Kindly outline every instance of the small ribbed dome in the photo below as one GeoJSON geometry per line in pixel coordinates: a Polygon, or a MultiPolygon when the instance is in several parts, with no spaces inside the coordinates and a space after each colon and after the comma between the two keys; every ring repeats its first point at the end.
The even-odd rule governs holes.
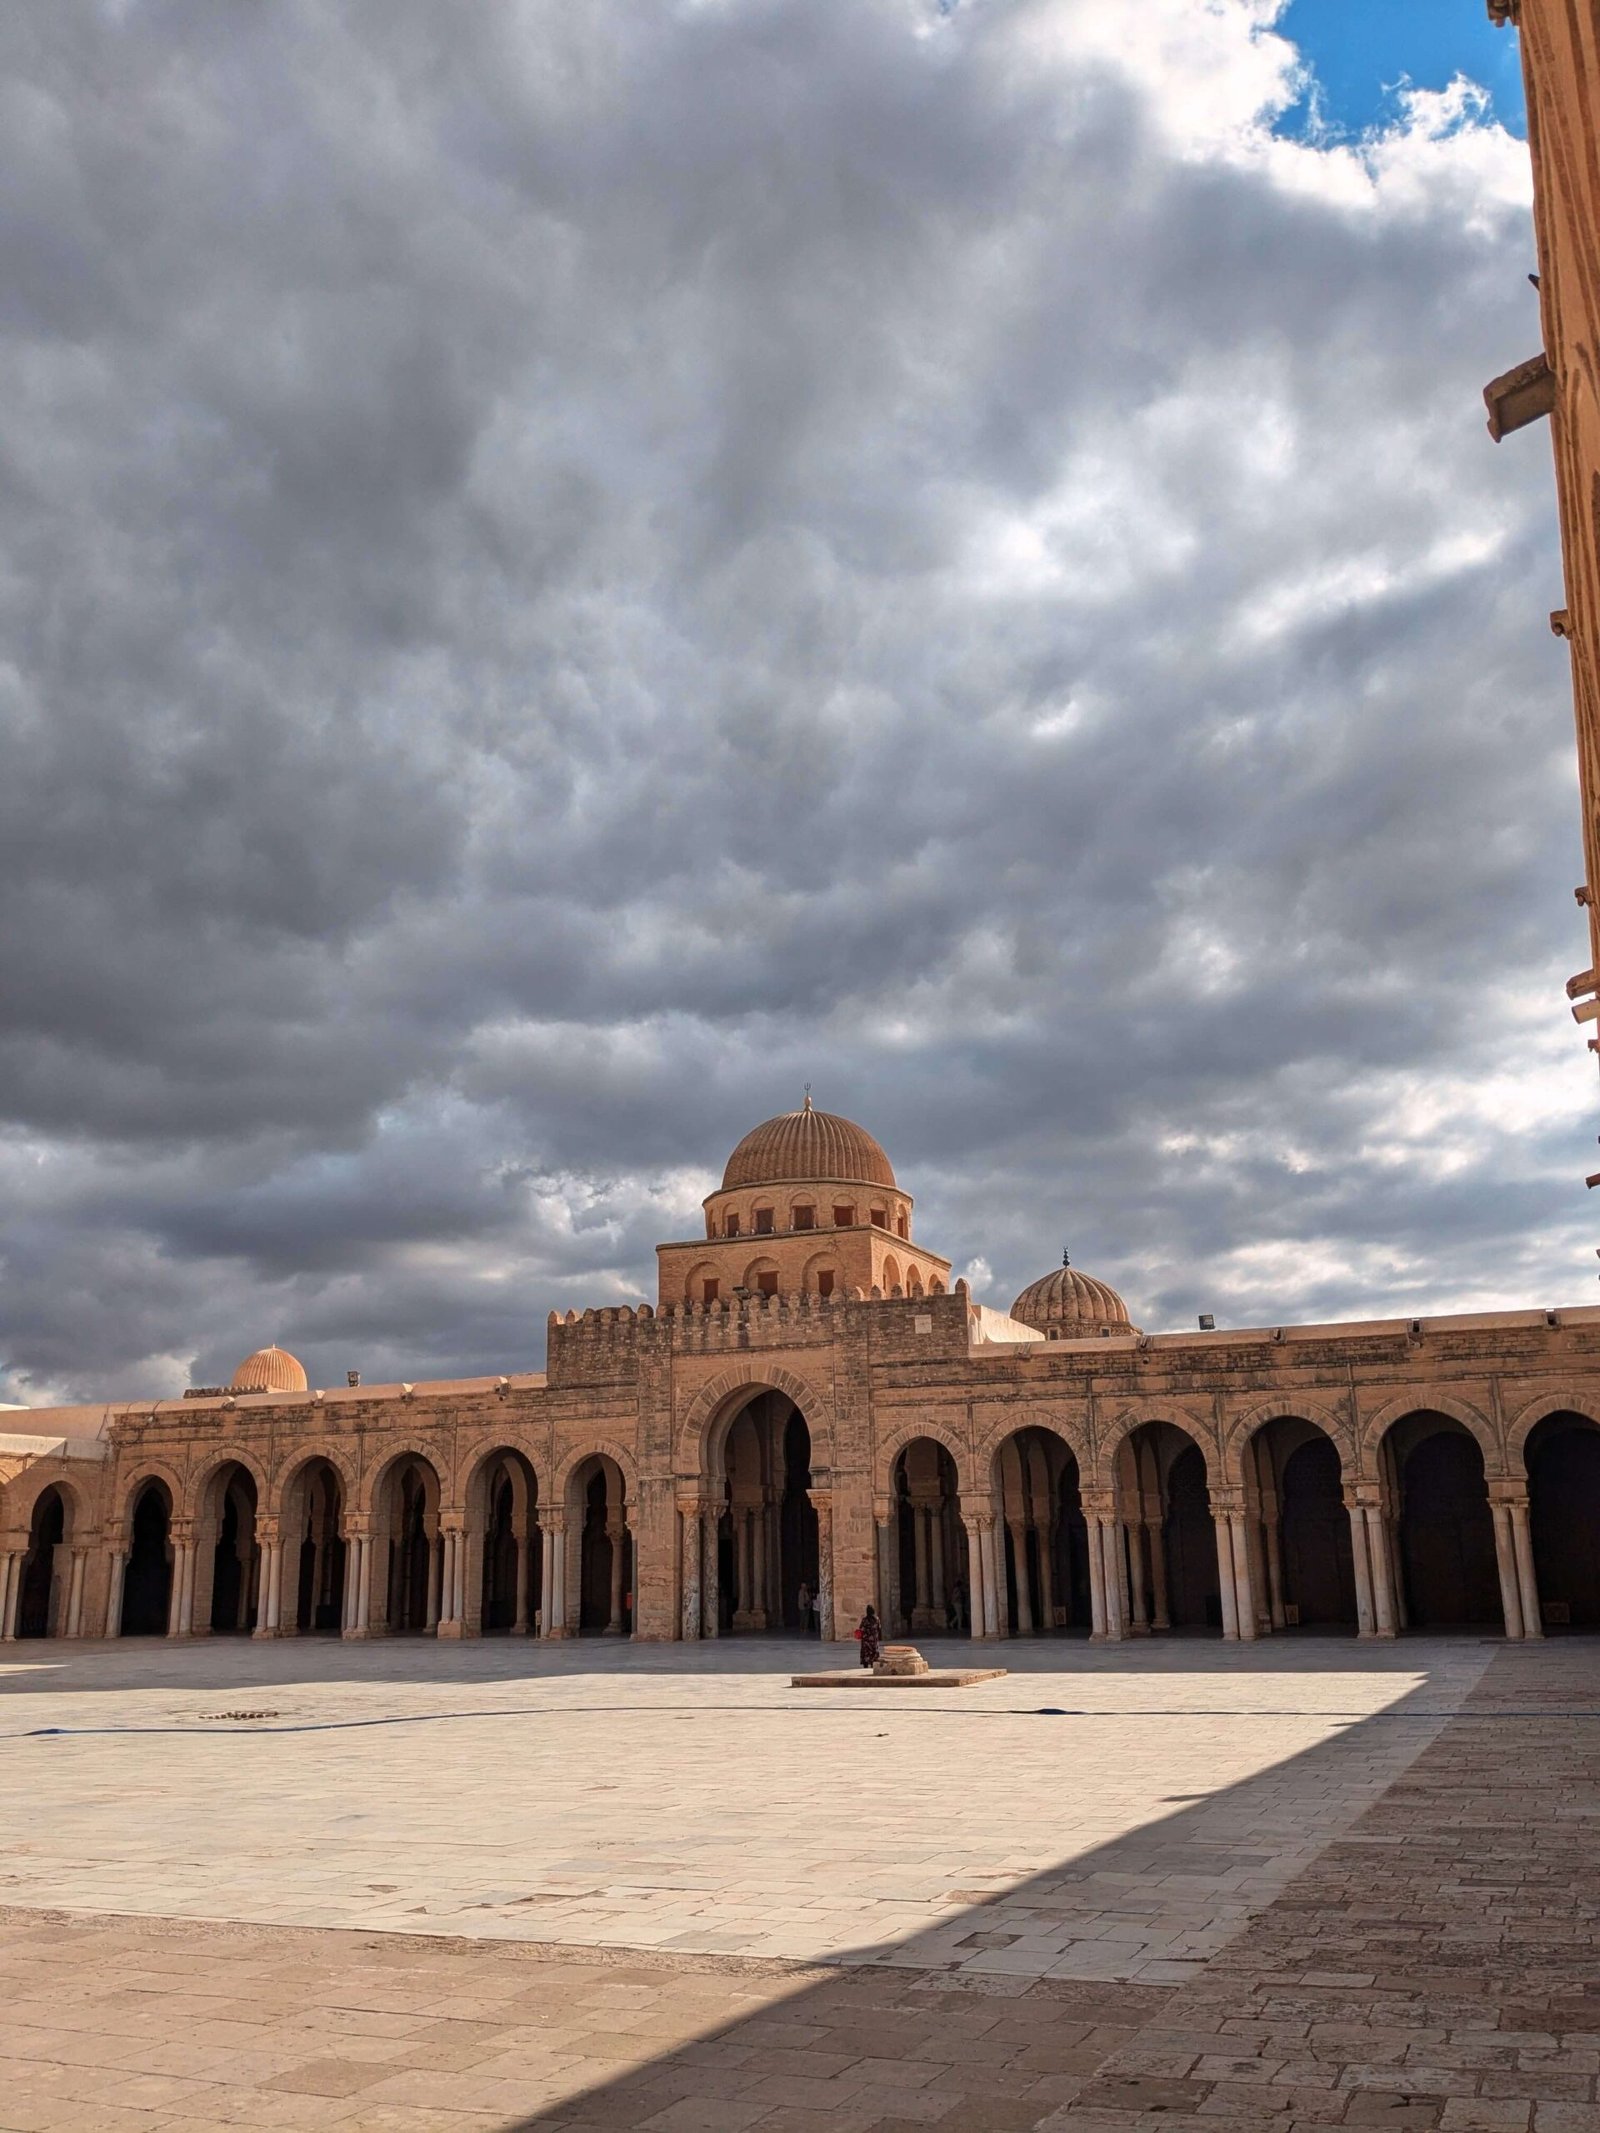
{"type": "Polygon", "coordinates": [[[274,1390],[281,1391],[303,1391],[308,1389],[308,1378],[304,1367],[298,1359],[275,1345],[269,1345],[244,1359],[234,1373],[230,1389],[236,1391],[274,1390]]]}
{"type": "Polygon", "coordinates": [[[1108,1286],[1065,1263],[1025,1289],[1013,1304],[1010,1317],[1056,1339],[1095,1338],[1105,1331],[1114,1335],[1135,1333],[1139,1330],[1131,1325],[1124,1301],[1108,1286]]]}
{"type": "Polygon", "coordinates": [[[853,1182],[898,1190],[888,1156],[872,1136],[850,1120],[812,1108],[809,1094],[801,1111],[770,1119],[748,1133],[729,1157],[721,1189],[728,1190],[788,1182],[853,1182]]]}

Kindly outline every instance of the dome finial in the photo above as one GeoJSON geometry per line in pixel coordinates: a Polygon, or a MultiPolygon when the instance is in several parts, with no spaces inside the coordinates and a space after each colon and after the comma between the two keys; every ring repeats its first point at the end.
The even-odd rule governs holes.
{"type": "Polygon", "coordinates": [[[1062,1266],[1065,1268],[1070,1266],[1070,1256],[1069,1249],[1064,1246],[1062,1254],[1062,1266]]]}
{"type": "Polygon", "coordinates": [[[804,1096],[803,1111],[810,1113],[813,1108],[811,1094],[812,1085],[808,1080],[804,1085],[804,1096]]]}

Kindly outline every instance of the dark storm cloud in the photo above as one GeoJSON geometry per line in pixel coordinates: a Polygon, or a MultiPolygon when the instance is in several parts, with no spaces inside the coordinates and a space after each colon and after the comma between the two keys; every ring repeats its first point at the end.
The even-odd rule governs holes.
{"type": "Polygon", "coordinates": [[[536,1364],[547,1309],[650,1292],[655,1239],[689,1233],[727,1147],[801,1088],[880,1131],[919,1202],[919,1228],[1002,1303],[1068,1240],[1154,1324],[1202,1309],[1273,1318],[1581,1295],[1582,1055],[1554,1025],[1577,861],[1563,662],[1536,624],[1559,588],[1546,447],[1484,440],[1477,390],[1536,336],[1522,153],[1455,92],[1357,153],[1271,140],[1291,57],[1258,4],[745,0],[657,7],[107,4],[19,13],[1,31],[0,393],[3,933],[0,937],[0,1356],[15,1398],[169,1389],[276,1335],[330,1379],[536,1364]]]}

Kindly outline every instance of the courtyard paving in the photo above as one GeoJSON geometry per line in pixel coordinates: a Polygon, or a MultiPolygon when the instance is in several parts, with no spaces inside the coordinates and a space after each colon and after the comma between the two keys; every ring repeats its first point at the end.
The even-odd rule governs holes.
{"type": "Polygon", "coordinates": [[[1584,1640],[1517,1649],[1477,1641],[1276,1640],[1255,1649],[1174,1640],[1107,1649],[1052,1642],[1007,1646],[1008,1678],[938,1695],[790,1690],[817,1647],[767,1640],[696,1647],[251,1643],[15,1648],[0,1687],[0,2128],[217,2126],[746,2128],[782,2133],[998,2128],[1370,2124],[1600,2128],[1594,1841],[1600,1810],[1600,1651],[1584,1640]]]}

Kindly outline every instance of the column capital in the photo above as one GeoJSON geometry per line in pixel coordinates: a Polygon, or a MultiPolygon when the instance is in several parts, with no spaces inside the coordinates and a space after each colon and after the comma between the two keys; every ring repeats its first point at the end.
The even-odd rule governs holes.
{"type": "Polygon", "coordinates": [[[1116,1491],[1108,1487],[1088,1487],[1080,1490],[1081,1507],[1086,1518],[1105,1520],[1113,1518],[1117,1515],[1116,1491]]]}
{"type": "Polygon", "coordinates": [[[889,1525],[895,1517],[895,1502],[892,1496],[884,1495],[875,1495],[873,1501],[873,1510],[875,1523],[881,1526],[889,1525]]]}
{"type": "Polygon", "coordinates": [[[1512,1508],[1527,1508],[1529,1501],[1528,1485],[1526,1479],[1489,1479],[1486,1485],[1491,1504],[1504,1504],[1512,1508]]]}
{"type": "Polygon", "coordinates": [[[832,1492],[830,1488],[808,1490],[808,1499],[819,1520],[831,1518],[832,1506],[832,1492]]]}
{"type": "Polygon", "coordinates": [[[366,1513],[347,1514],[341,1519],[339,1529],[340,1538],[347,1542],[362,1538],[369,1537],[373,1529],[372,1520],[366,1513]]]}
{"type": "Polygon", "coordinates": [[[557,1537],[567,1531],[567,1515],[565,1509],[559,1506],[550,1507],[540,1506],[537,1512],[537,1524],[542,1533],[557,1537]]]}

